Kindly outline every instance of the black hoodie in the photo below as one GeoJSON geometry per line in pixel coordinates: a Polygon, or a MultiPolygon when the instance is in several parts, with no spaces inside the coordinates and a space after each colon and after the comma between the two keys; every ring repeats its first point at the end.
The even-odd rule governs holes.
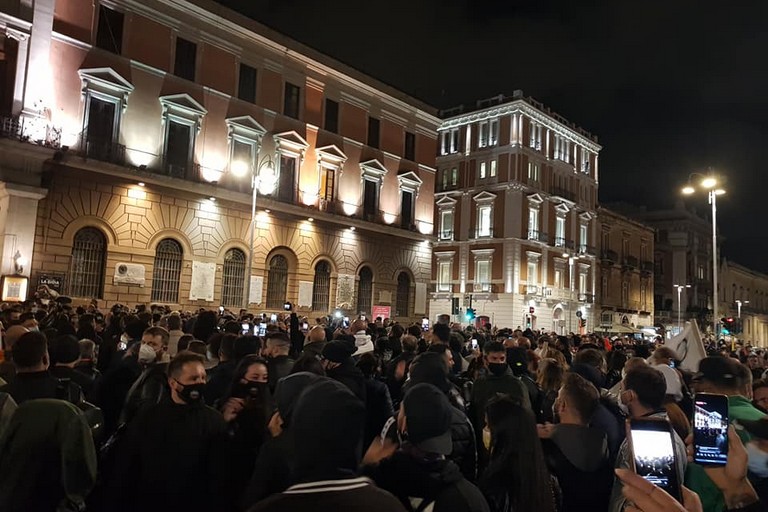
{"type": "Polygon", "coordinates": [[[409,511],[416,510],[424,499],[434,503],[434,509],[443,512],[489,512],[489,506],[478,488],[465,479],[457,465],[450,460],[419,455],[412,453],[407,448],[396,451],[392,457],[383,460],[377,465],[364,467],[361,472],[372,479],[377,486],[395,495],[409,511]]]}
{"type": "Polygon", "coordinates": [[[610,461],[606,434],[600,429],[578,425],[566,424],[558,424],[549,439],[541,441],[546,461],[551,473],[558,478],[562,493],[562,507],[561,512],[591,510],[607,510],[613,482],[613,473],[610,461]]]}

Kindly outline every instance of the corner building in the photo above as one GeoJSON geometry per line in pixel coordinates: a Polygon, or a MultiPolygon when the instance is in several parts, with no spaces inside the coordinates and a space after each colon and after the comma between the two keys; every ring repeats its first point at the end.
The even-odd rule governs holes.
{"type": "Polygon", "coordinates": [[[500,326],[553,330],[562,333],[592,330],[595,318],[596,208],[598,185],[598,155],[601,148],[595,137],[517,90],[511,98],[502,96],[480,101],[468,112],[462,107],[443,113],[444,119],[438,130],[437,185],[435,212],[438,239],[433,252],[433,286],[430,297],[430,314],[452,313],[457,321],[470,303],[481,321],[500,326]]]}
{"type": "Polygon", "coordinates": [[[96,297],[102,306],[155,302],[182,307],[248,306],[251,311],[279,311],[288,300],[302,313],[319,316],[340,307],[350,314],[371,314],[376,306],[390,307],[390,316],[406,322],[427,313],[427,288],[431,275],[437,113],[405,95],[210,1],[160,1],[10,0],[0,13],[3,83],[14,85],[0,93],[2,120],[0,150],[2,273],[14,273],[13,257],[18,254],[32,263],[14,271],[30,277],[30,290],[45,282],[81,303],[96,297]],[[252,176],[266,177],[274,167],[274,190],[258,196],[252,217],[252,176]],[[248,268],[252,218],[256,224],[252,267],[248,268]]]}

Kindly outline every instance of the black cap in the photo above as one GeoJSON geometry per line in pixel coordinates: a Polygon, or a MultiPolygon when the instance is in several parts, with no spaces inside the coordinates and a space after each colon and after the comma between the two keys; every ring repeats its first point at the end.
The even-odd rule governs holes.
{"type": "Polygon", "coordinates": [[[693,377],[694,380],[706,380],[716,385],[720,385],[728,387],[734,387],[737,383],[738,376],[737,363],[733,358],[718,356],[707,356],[699,362],[699,370],[693,377]]]}
{"type": "Polygon", "coordinates": [[[345,361],[355,353],[358,348],[346,341],[330,341],[322,348],[322,357],[336,363],[341,363],[345,361]]]}
{"type": "Polygon", "coordinates": [[[308,372],[298,372],[282,378],[277,382],[274,395],[276,407],[283,421],[284,426],[288,426],[291,417],[298,398],[305,389],[320,378],[318,375],[308,372]]]}
{"type": "Polygon", "coordinates": [[[403,401],[403,405],[406,418],[406,428],[409,442],[424,452],[443,455],[450,455],[452,451],[452,440],[450,430],[452,415],[451,406],[445,394],[436,387],[430,384],[423,383],[413,386],[406,394],[403,401]]]}

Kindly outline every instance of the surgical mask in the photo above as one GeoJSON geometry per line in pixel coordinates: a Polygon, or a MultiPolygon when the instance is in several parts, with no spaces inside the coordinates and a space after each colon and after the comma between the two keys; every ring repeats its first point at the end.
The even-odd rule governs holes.
{"type": "Polygon", "coordinates": [[[759,477],[762,478],[768,477],[768,453],[767,453],[760,449],[754,441],[746,443],[746,448],[748,455],[748,469],[753,473],[759,477]]]}
{"type": "Polygon", "coordinates": [[[206,384],[204,383],[199,383],[184,385],[176,381],[178,383],[182,385],[182,390],[177,393],[186,404],[191,405],[201,403],[203,398],[203,394],[206,384]]]}
{"type": "Polygon", "coordinates": [[[155,350],[148,344],[141,344],[139,349],[138,360],[141,363],[147,364],[151,363],[155,361],[157,357],[155,350]]]}
{"type": "Polygon", "coordinates": [[[506,363],[488,363],[488,367],[491,373],[496,376],[502,376],[507,372],[508,366],[506,363]]]}
{"type": "Polygon", "coordinates": [[[490,429],[487,426],[483,428],[482,437],[483,444],[486,449],[486,451],[490,452],[492,438],[490,429]]]}

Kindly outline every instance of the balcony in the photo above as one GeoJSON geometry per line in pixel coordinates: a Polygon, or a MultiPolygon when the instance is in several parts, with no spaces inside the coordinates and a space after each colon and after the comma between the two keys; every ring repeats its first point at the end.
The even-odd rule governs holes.
{"type": "Polygon", "coordinates": [[[578,301],[582,303],[585,303],[590,304],[594,303],[594,294],[588,293],[579,293],[578,297],[578,301]]]}
{"type": "Polygon", "coordinates": [[[558,187],[553,187],[551,190],[551,195],[560,197],[569,201],[575,202],[577,199],[576,194],[564,188],[558,187]]]}
{"type": "Polygon", "coordinates": [[[579,244],[578,249],[578,254],[581,255],[588,255],[595,256],[596,252],[595,247],[593,246],[588,245],[584,244],[579,244]]]}
{"type": "Polygon", "coordinates": [[[23,131],[23,123],[19,118],[2,116],[0,119],[0,137],[4,138],[21,139],[23,131]]]}
{"type": "Polygon", "coordinates": [[[553,240],[554,247],[565,248],[572,250],[574,249],[575,245],[573,240],[568,240],[563,237],[555,237],[553,240]]]}
{"type": "Polygon", "coordinates": [[[638,258],[631,256],[627,256],[623,259],[622,266],[623,270],[627,271],[636,270],[639,268],[638,258]]]}
{"type": "Polygon", "coordinates": [[[474,293],[496,293],[496,288],[495,284],[487,282],[481,283],[474,283],[472,289],[474,293]]]}
{"type": "Polygon", "coordinates": [[[548,239],[549,239],[548,235],[537,230],[529,230],[527,234],[527,239],[532,241],[536,241],[544,243],[548,243],[548,239]]]}
{"type": "Polygon", "coordinates": [[[655,266],[654,262],[652,261],[642,261],[641,264],[641,271],[644,276],[649,276],[654,272],[655,266]]]}
{"type": "Polygon", "coordinates": [[[491,228],[483,230],[479,228],[471,229],[469,230],[468,239],[472,240],[473,239],[489,239],[494,238],[494,229],[492,226],[491,228]]]}
{"type": "Polygon", "coordinates": [[[200,165],[192,162],[185,164],[175,163],[165,160],[160,168],[156,169],[153,169],[153,172],[163,175],[195,182],[200,182],[200,165]]]}
{"type": "Polygon", "coordinates": [[[453,229],[443,229],[438,232],[438,237],[440,241],[452,241],[454,238],[454,233],[453,229]]]}
{"type": "Polygon", "coordinates": [[[523,294],[530,296],[532,295],[537,296],[543,291],[538,285],[532,284],[521,284],[523,294]]]}
{"type": "Polygon", "coordinates": [[[608,249],[610,250],[603,250],[601,253],[601,260],[604,265],[611,265],[615,264],[618,260],[618,255],[615,251],[608,249]]]}
{"type": "Polygon", "coordinates": [[[77,154],[83,158],[96,160],[122,166],[125,166],[125,154],[126,150],[125,146],[111,140],[94,137],[89,137],[84,131],[80,136],[78,145],[77,154]]]}

